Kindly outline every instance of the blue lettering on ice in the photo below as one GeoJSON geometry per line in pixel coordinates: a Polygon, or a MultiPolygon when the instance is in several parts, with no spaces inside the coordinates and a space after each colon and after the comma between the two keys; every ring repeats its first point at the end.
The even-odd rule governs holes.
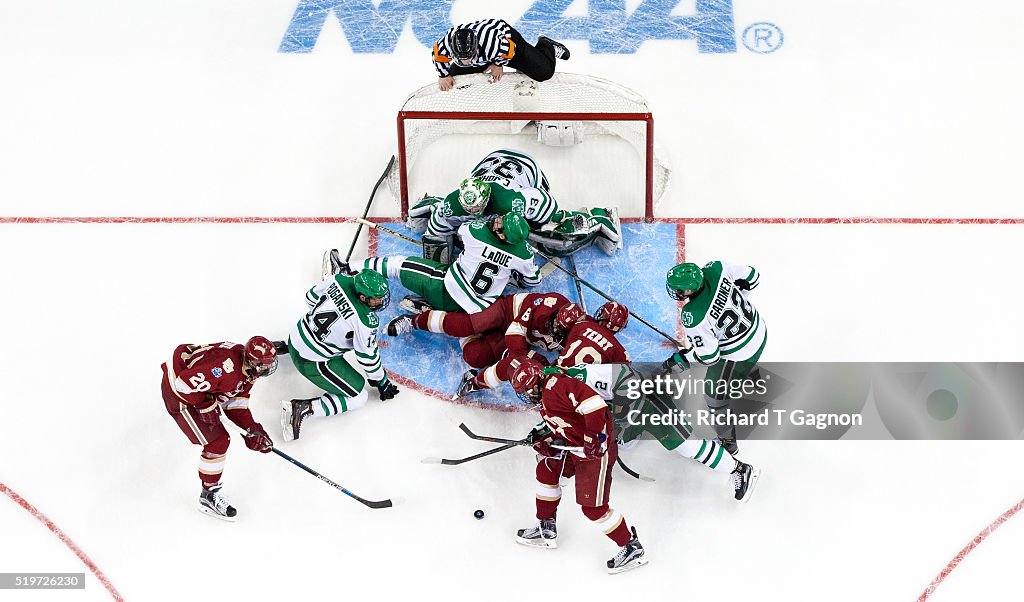
{"type": "MultiPolygon", "coordinates": [[[[529,41],[542,34],[559,40],[589,40],[591,53],[632,54],[647,40],[694,40],[700,53],[729,53],[737,51],[732,0],[696,0],[695,14],[683,16],[671,15],[681,0],[644,0],[631,12],[627,12],[625,0],[589,0],[587,16],[562,16],[574,0],[536,0],[515,26],[529,41]]],[[[282,53],[307,53],[312,51],[330,14],[336,18],[354,53],[392,54],[402,32],[411,20],[413,36],[421,43],[430,48],[452,25],[450,13],[454,0],[381,0],[376,7],[372,0],[300,0],[279,48],[282,53]]]]}

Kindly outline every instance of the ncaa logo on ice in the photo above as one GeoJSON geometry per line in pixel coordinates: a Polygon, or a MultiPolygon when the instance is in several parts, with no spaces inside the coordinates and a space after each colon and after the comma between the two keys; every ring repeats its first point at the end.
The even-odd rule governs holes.
{"type": "MultiPolygon", "coordinates": [[[[588,40],[591,52],[597,54],[633,54],[646,40],[694,40],[698,53],[736,53],[738,38],[749,51],[763,54],[775,52],[782,44],[782,31],[772,23],[760,22],[747,26],[738,37],[734,21],[733,0],[693,0],[693,4],[679,0],[642,0],[634,10],[627,12],[627,0],[589,0],[586,16],[562,15],[575,0],[536,0],[513,25],[528,38],[541,34],[564,40],[588,40]]],[[[430,48],[452,25],[451,10],[455,0],[300,0],[279,47],[281,53],[307,53],[312,51],[328,18],[337,18],[346,39],[355,53],[388,54],[394,52],[399,36],[409,21],[416,40],[430,48]]]]}

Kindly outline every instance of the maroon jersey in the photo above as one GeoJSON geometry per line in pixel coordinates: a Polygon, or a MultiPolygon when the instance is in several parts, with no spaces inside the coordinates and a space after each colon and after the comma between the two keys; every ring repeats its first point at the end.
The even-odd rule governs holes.
{"type": "Polygon", "coordinates": [[[541,416],[555,435],[563,439],[571,446],[583,446],[585,436],[592,437],[597,433],[604,433],[609,441],[614,441],[613,424],[606,403],[597,392],[581,381],[562,374],[553,374],[548,376],[542,388],[541,403],[541,416]]]}
{"type": "Polygon", "coordinates": [[[244,345],[227,342],[205,345],[184,344],[176,347],[171,360],[162,365],[168,381],[176,395],[190,405],[206,405],[211,398],[221,402],[239,398],[248,398],[254,379],[244,371],[244,345]]]}
{"type": "Polygon", "coordinates": [[[572,302],[559,293],[533,293],[513,295],[513,317],[505,330],[505,341],[509,358],[527,354],[528,346],[532,344],[549,351],[557,349],[561,344],[551,334],[549,327],[552,317],[564,306],[572,302]]]}
{"type": "Polygon", "coordinates": [[[566,338],[564,349],[557,360],[556,365],[561,368],[567,368],[581,364],[590,364],[627,363],[631,361],[628,353],[611,331],[596,322],[588,320],[583,320],[574,325],[566,338]]]}

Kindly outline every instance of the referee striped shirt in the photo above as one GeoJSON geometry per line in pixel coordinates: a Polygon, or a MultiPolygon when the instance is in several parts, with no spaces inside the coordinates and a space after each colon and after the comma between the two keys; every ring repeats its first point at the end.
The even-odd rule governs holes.
{"type": "Polygon", "coordinates": [[[458,29],[473,29],[477,34],[477,54],[471,61],[459,66],[472,67],[485,67],[490,64],[505,66],[514,56],[516,49],[510,35],[513,28],[503,19],[485,19],[474,22],[453,27],[439,40],[435,44],[433,50],[433,60],[440,77],[446,77],[450,75],[451,67],[456,64],[452,54],[454,34],[458,29]]]}

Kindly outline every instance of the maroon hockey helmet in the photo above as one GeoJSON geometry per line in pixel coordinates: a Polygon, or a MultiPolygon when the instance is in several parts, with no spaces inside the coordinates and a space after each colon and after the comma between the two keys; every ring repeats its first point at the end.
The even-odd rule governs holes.
{"type": "Polygon", "coordinates": [[[510,383],[519,398],[528,403],[536,403],[540,401],[541,395],[541,381],[544,375],[544,366],[539,362],[529,358],[522,358],[511,374],[510,383]]]}
{"type": "Polygon", "coordinates": [[[267,376],[273,373],[277,369],[278,363],[277,352],[273,343],[268,339],[262,336],[254,336],[245,343],[245,358],[250,367],[254,370],[257,376],[267,376]]]}
{"type": "Polygon", "coordinates": [[[567,335],[573,326],[578,322],[584,319],[587,316],[579,305],[570,302],[559,309],[552,318],[550,328],[551,333],[556,339],[560,339],[567,335]]]}
{"type": "Polygon", "coordinates": [[[604,326],[614,334],[622,330],[627,326],[629,319],[629,309],[624,305],[617,302],[607,302],[600,306],[595,314],[595,321],[604,326]]]}

